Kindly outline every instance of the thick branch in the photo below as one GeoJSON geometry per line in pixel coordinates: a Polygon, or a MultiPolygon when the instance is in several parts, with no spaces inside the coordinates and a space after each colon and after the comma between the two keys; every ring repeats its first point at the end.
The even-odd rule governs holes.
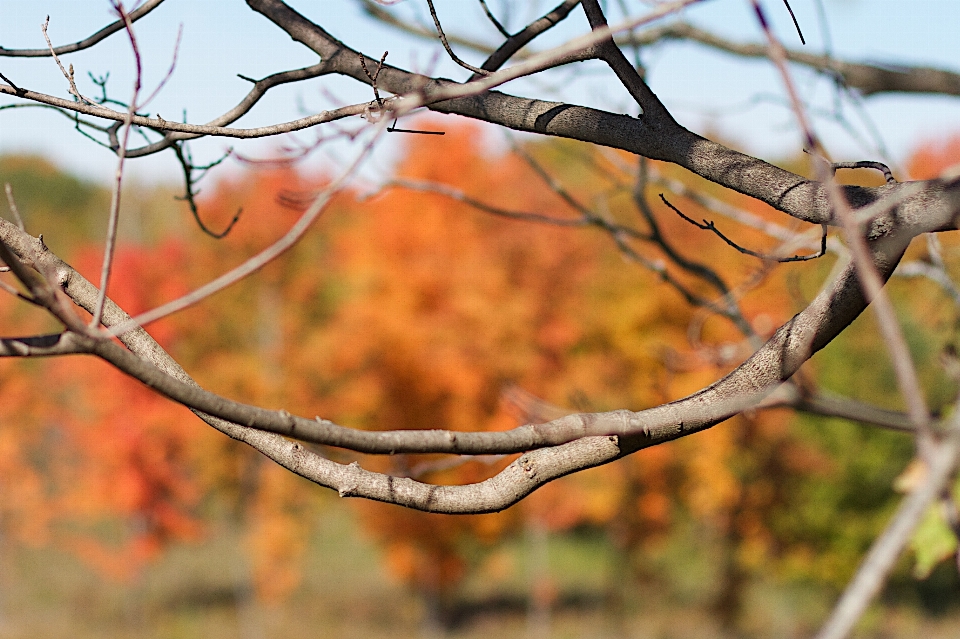
{"type": "MultiPolygon", "coordinates": [[[[498,73],[466,85],[411,73],[386,64],[378,76],[378,86],[397,95],[422,96],[421,102],[436,111],[461,115],[517,130],[573,139],[624,150],[646,157],[675,163],[713,182],[760,200],[797,219],[818,224],[836,224],[831,206],[823,185],[698,136],[676,123],[662,107],[649,108],[656,96],[651,93],[640,119],[574,105],[523,98],[491,90],[468,95],[500,81],[498,73]]],[[[249,5],[275,23],[292,37],[320,55],[334,73],[343,74],[365,83],[369,83],[358,62],[360,53],[351,49],[279,0],[247,0],[249,5]]],[[[954,205],[948,190],[960,190],[956,184],[949,188],[936,183],[927,183],[922,195],[907,199],[897,210],[897,219],[875,219],[869,235],[876,238],[901,224],[916,226],[916,232],[953,228],[954,205]]],[[[844,187],[845,195],[852,207],[859,208],[904,188],[906,183],[877,187],[844,187]]]]}
{"type": "MultiPolygon", "coordinates": [[[[437,486],[363,470],[358,464],[342,465],[329,460],[279,435],[246,427],[194,411],[202,420],[230,437],[248,444],[278,464],[311,481],[334,490],[344,497],[359,497],[396,504],[419,510],[451,514],[470,514],[499,511],[512,505],[545,483],[567,474],[612,461],[621,455],[616,437],[595,437],[582,439],[562,446],[532,451],[522,456],[494,477],[479,483],[462,486],[437,486]]],[[[0,219],[0,238],[21,259],[29,258],[36,268],[52,274],[68,296],[81,307],[89,311],[95,306],[98,291],[90,282],[38,242],[9,222],[0,219]]],[[[141,328],[124,333],[120,338],[133,354],[157,366],[163,373],[188,385],[197,385],[171,356],[141,328]]],[[[29,348],[52,350],[59,348],[64,352],[77,352],[76,336],[58,335],[13,340],[28,343],[29,348]]],[[[109,327],[128,322],[130,317],[108,298],[104,307],[103,324],[109,327]]],[[[6,345],[15,351],[22,350],[23,345],[6,345]]],[[[24,355],[21,351],[10,355],[24,355]]]]}

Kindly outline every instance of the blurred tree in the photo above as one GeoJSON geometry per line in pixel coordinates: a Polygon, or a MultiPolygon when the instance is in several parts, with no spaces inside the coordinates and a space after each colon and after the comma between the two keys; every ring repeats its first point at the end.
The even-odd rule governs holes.
{"type": "MultiPolygon", "coordinates": [[[[28,336],[0,340],[0,354],[17,358],[91,354],[189,409],[212,426],[301,476],[340,493],[434,513],[479,515],[441,523],[413,513],[384,515],[372,505],[367,518],[399,572],[437,600],[466,569],[463,538],[490,541],[519,526],[520,514],[492,517],[549,482],[730,422],[726,428],[542,490],[524,514],[532,536],[580,525],[611,526],[624,549],[636,549],[671,531],[679,505],[711,521],[724,546],[718,605],[728,626],[736,623],[748,574],[780,551],[775,540],[818,538],[782,512],[804,494],[804,473],[830,457],[832,441],[812,428],[798,438],[771,409],[792,409],[913,433],[915,460],[898,483],[909,493],[879,535],[870,506],[886,506],[879,484],[894,475],[885,465],[910,453],[878,437],[864,437],[867,447],[887,457],[856,460],[849,485],[834,491],[838,509],[853,495],[864,510],[864,535],[833,535],[861,546],[878,534],[820,637],[845,637],[878,591],[933,501],[956,513],[948,483],[960,463],[960,418],[944,408],[956,393],[956,345],[937,331],[956,327],[953,259],[937,238],[956,227],[960,187],[955,168],[904,184],[881,162],[833,162],[813,127],[789,64],[828,76],[839,104],[890,91],[960,95],[958,75],[948,70],[856,63],[785,49],[759,0],[749,2],[765,44],[738,44],[685,22],[691,0],[640,8],[624,3],[566,0],[518,30],[508,30],[486,3],[479,3],[500,43],[488,48],[470,33],[448,38],[433,1],[426,2],[433,30],[411,14],[361,2],[371,16],[413,37],[436,36],[464,83],[388,65],[386,52],[355,50],[281,0],[247,0],[247,6],[320,58],[315,64],[254,80],[247,97],[203,126],[150,114],[136,29],[163,0],[150,0],[132,9],[112,1],[117,21],[75,44],[36,50],[0,47],[0,58],[56,57],[69,98],[40,92],[26,79],[1,77],[0,91],[15,107],[40,105],[72,118],[76,129],[119,155],[102,251],[78,272],[56,254],[70,245],[46,244],[15,222],[0,221],[0,256],[12,274],[3,289],[36,307],[28,336]],[[648,84],[643,47],[678,37],[743,57],[766,56],[776,71],[811,164],[789,171],[683,128],[648,84]],[[359,144],[355,162],[317,187],[285,170],[233,184],[221,204],[198,202],[198,180],[216,165],[194,163],[187,142],[203,136],[264,137],[312,127],[329,132],[313,145],[287,149],[285,160],[302,158],[335,136],[359,144]],[[182,224],[176,241],[150,246],[151,223],[119,234],[125,163],[169,149],[184,173],[183,197],[207,244],[192,245],[182,224]],[[333,75],[354,79],[365,88],[357,103],[254,129],[233,126],[274,87],[333,75]],[[330,215],[348,204],[347,184],[385,135],[417,135],[416,147],[382,195],[352,209],[370,213],[331,224],[326,241],[306,235],[323,211],[330,215]],[[89,48],[119,32],[132,47],[136,78],[129,104],[108,95],[106,78],[91,77],[97,98],[86,96],[59,57],[89,48]],[[409,119],[423,107],[527,133],[566,139],[553,146],[523,148],[490,162],[478,158],[467,130],[409,119]],[[870,304],[892,367],[885,371],[872,347],[818,375],[800,368],[851,325],[870,304]],[[631,104],[600,110],[563,101],[569,71],[603,67],[631,104]],[[901,275],[927,278],[906,295],[926,301],[899,318],[883,287],[899,266],[901,275]],[[581,15],[580,36],[536,54],[527,45],[572,15],[581,15]],[[835,174],[850,168],[877,173],[872,185],[845,184],[835,174]],[[479,68],[458,57],[463,49],[485,52],[479,68]],[[861,377],[875,382],[875,398],[854,388],[861,377]],[[645,278],[613,262],[622,258],[648,271],[645,278]],[[450,215],[450,203],[488,215],[450,215]],[[516,97],[498,88],[514,86],[540,97],[516,97]],[[164,346],[199,373],[195,382],[164,346]],[[501,391],[508,381],[518,387],[506,402],[501,391]],[[288,208],[273,204],[278,183],[288,208]],[[498,458],[461,463],[461,454],[498,458]],[[338,128],[351,115],[365,123],[338,128]]],[[[262,597],[279,597],[296,583],[298,490],[232,444],[204,448],[197,465],[210,469],[191,478],[186,431],[152,426],[177,418],[165,403],[110,388],[108,376],[86,376],[83,399],[59,394],[64,385],[38,383],[20,408],[32,419],[42,398],[74,412],[54,424],[78,445],[61,449],[18,434],[15,457],[37,448],[58,477],[55,511],[92,528],[105,511],[138,518],[133,530],[114,535],[135,564],[170,538],[192,535],[196,480],[232,486],[239,518],[271,538],[250,543],[262,597]],[[99,421],[82,432],[71,424],[86,412],[99,421]]],[[[41,482],[29,464],[7,461],[29,496],[41,482]]],[[[66,205],[61,189],[86,187],[52,180],[48,198],[66,205]]],[[[917,171],[944,163],[934,151],[917,171]]],[[[785,2],[802,43],[806,41],[792,7],[785,2]]],[[[70,374],[72,361],[48,377],[70,374]]]]}

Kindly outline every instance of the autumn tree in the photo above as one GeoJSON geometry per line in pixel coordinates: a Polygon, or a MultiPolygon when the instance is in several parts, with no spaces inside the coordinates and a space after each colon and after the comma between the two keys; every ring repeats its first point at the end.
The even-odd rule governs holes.
{"type": "MultiPolygon", "coordinates": [[[[906,270],[955,293],[938,235],[956,228],[960,189],[955,168],[931,161],[923,178],[906,182],[878,160],[833,161],[792,76],[799,66],[830,76],[839,91],[863,97],[892,92],[958,95],[958,75],[945,70],[864,64],[786,48],[770,26],[770,6],[749,2],[763,40],[760,44],[735,43],[682,21],[691,0],[633,7],[628,3],[566,0],[523,27],[506,29],[485,1],[480,4],[501,40],[489,49],[477,38],[445,32],[449,7],[426,1],[427,24],[371,1],[362,3],[371,16],[413,37],[439,38],[446,53],[462,70],[461,82],[391,62],[377,44],[325,29],[322,11],[313,20],[280,0],[247,0],[267,29],[278,29],[321,59],[309,67],[280,71],[256,81],[239,104],[205,124],[163,118],[149,110],[152,88],[141,86],[143,60],[137,38],[163,0],[151,0],[135,8],[113,3],[117,20],[82,41],[36,49],[0,48],[2,57],[53,58],[63,73],[63,97],[39,91],[30,76],[1,75],[0,91],[14,106],[42,105],[74,119],[77,129],[115,152],[119,160],[99,275],[91,282],[15,222],[0,221],[0,256],[16,281],[3,285],[10,294],[44,310],[62,325],[58,331],[3,339],[2,355],[22,358],[92,354],[301,477],[348,495],[444,515],[502,511],[554,479],[627,457],[732,420],[746,420],[737,438],[744,447],[759,445],[754,433],[777,426],[757,410],[788,408],[913,433],[917,456],[902,505],[863,561],[819,636],[845,637],[881,586],[929,506],[940,499],[955,513],[948,485],[957,468],[960,426],[947,401],[930,408],[924,382],[931,364],[948,377],[956,367],[955,346],[944,347],[937,361],[914,362],[910,342],[884,288],[917,236],[927,242],[906,270]],[[363,282],[363,266],[381,257],[373,253],[354,263],[351,273],[396,309],[395,322],[361,324],[369,309],[347,307],[347,329],[377,332],[370,347],[382,366],[348,380],[316,419],[290,405],[277,409],[269,384],[212,392],[197,384],[144,328],[250,276],[276,284],[236,317],[276,325],[269,312],[277,290],[300,295],[274,261],[302,239],[389,134],[431,137],[434,131],[410,117],[424,109],[526,133],[575,141],[599,148],[587,156],[596,171],[570,177],[518,146],[515,155],[537,179],[509,194],[470,193],[412,168],[384,187],[393,212],[367,233],[385,233],[388,249],[403,257],[410,276],[434,283],[412,295],[391,282],[363,282]],[[552,407],[537,400],[564,371],[549,367],[549,352],[578,339],[569,317],[578,310],[550,303],[554,292],[604,274],[581,270],[583,256],[558,241],[554,251],[539,253],[506,230],[500,232],[502,266],[495,277],[523,279],[530,267],[549,271],[540,300],[531,307],[511,309],[509,297],[479,311],[475,300],[506,288],[448,291],[438,271],[455,268],[461,258],[451,239],[471,231],[464,221],[443,221],[431,205],[437,198],[454,200],[467,210],[555,234],[559,229],[602,236],[623,258],[657,275],[677,300],[696,308],[690,331],[695,341],[717,344],[711,354],[727,373],[659,387],[663,394],[626,398],[641,405],[552,407]],[[743,57],[766,57],[779,78],[809,158],[809,166],[790,171],[692,132],[679,123],[645,80],[643,49],[663,39],[686,39],[743,57]],[[187,273],[204,273],[207,281],[146,311],[107,298],[117,280],[137,275],[116,243],[124,167],[138,158],[165,152],[183,169],[184,194],[199,230],[216,238],[238,235],[250,258],[226,270],[186,255],[172,260],[187,273]],[[308,199],[294,193],[287,200],[302,212],[285,218],[285,230],[241,212],[211,222],[197,196],[199,178],[211,167],[194,162],[187,144],[203,137],[260,138],[311,128],[338,133],[357,142],[356,158],[308,199]],[[542,355],[527,361],[517,357],[512,375],[530,388],[513,395],[529,423],[514,428],[495,415],[500,396],[458,353],[438,349],[429,372],[408,364],[411,352],[426,347],[415,328],[398,322],[410,307],[459,314],[478,337],[501,328],[486,316],[503,312],[539,330],[533,337],[542,355]],[[879,406],[854,398],[852,383],[828,396],[801,366],[854,323],[868,305],[875,309],[878,338],[888,348],[901,405],[879,406]],[[340,76],[366,86],[363,101],[256,128],[231,127],[276,86],[340,76]],[[597,62],[631,99],[630,114],[503,92],[501,85],[525,78],[543,78],[597,62]],[[137,73],[131,98],[108,95],[106,79],[94,77],[95,95],[61,59],[113,37],[128,40],[137,73]],[[744,295],[784,261],[821,277],[819,292],[797,294],[801,308],[761,314],[744,295]],[[400,455],[519,455],[489,477],[465,470],[456,484],[423,482],[395,459],[400,455]],[[535,42],[575,16],[582,20],[581,34],[556,47],[538,48],[535,42]],[[716,244],[758,262],[723,270],[705,247],[716,244]],[[881,179],[873,187],[842,183],[836,174],[845,169],[874,170],[881,179]],[[388,419],[390,430],[364,430],[364,416],[372,411],[388,419]],[[347,427],[330,420],[342,405],[357,412],[347,427]],[[313,446],[385,457],[357,464],[350,453],[325,453],[313,446]],[[681,168],[701,178],[694,187],[675,178],[681,168]],[[445,379],[439,389],[422,385],[427,374],[445,379]],[[483,52],[479,66],[464,61],[465,51],[483,52]],[[364,121],[352,129],[336,129],[350,117],[364,121]],[[473,405],[473,412],[447,410],[452,403],[473,405]],[[629,215],[617,198],[632,201],[629,215]]],[[[180,495],[152,459],[156,446],[138,447],[139,434],[113,432],[106,417],[103,432],[86,436],[105,445],[129,445],[127,456],[162,495],[180,495]]],[[[618,384],[641,377],[642,358],[597,356],[592,375],[618,384]]],[[[780,498],[769,492],[732,500],[742,533],[751,531],[751,509],[780,498]]],[[[662,474],[641,472],[630,477],[637,491],[662,481],[662,474]]],[[[766,458],[773,465],[791,462],[788,449],[773,447],[766,458]]],[[[346,350],[328,365],[345,367],[364,353],[346,350]]],[[[170,513],[155,522],[158,532],[185,524],[170,513]]],[[[604,310],[627,323],[634,308],[604,310]]],[[[625,352],[634,347],[622,335],[612,343],[625,352]]],[[[264,364],[302,367],[303,361],[264,364]]],[[[525,90],[547,90],[532,81],[525,90]]]]}

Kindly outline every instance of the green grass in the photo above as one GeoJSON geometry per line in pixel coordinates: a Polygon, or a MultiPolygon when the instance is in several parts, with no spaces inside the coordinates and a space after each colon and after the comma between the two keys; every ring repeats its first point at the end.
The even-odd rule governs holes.
{"type": "MultiPolygon", "coordinates": [[[[301,586],[283,605],[269,606],[255,602],[246,587],[240,531],[225,524],[201,544],[174,547],[130,584],[107,580],[70,556],[53,549],[0,546],[0,639],[93,638],[238,639],[331,637],[366,639],[443,636],[437,626],[429,623],[423,601],[383,572],[378,551],[358,530],[347,508],[333,503],[313,528],[301,586]]],[[[584,531],[564,536],[520,537],[497,549],[509,570],[492,573],[479,570],[460,588],[462,623],[445,634],[458,639],[485,639],[496,637],[627,637],[641,639],[726,639],[708,609],[715,578],[706,549],[692,550],[688,540],[650,552],[645,558],[662,577],[626,582],[619,557],[597,532],[584,531]],[[539,578],[550,582],[552,610],[531,608],[529,592],[539,578]]],[[[832,603],[821,591],[757,582],[749,590],[741,637],[809,637],[832,603]]],[[[873,611],[864,625],[864,636],[919,636],[932,639],[960,637],[960,616],[956,610],[926,619],[916,608],[897,606],[873,611]]]]}

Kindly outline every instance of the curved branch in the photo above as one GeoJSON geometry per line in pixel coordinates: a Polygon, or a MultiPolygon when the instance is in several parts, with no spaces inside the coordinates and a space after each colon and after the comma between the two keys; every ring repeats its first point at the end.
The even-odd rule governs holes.
{"type": "MultiPolygon", "coordinates": [[[[472,514],[504,510],[542,485],[564,475],[615,460],[622,454],[616,437],[597,437],[581,439],[559,447],[532,451],[522,456],[492,478],[479,483],[462,486],[438,486],[363,470],[358,464],[342,465],[327,459],[279,435],[254,429],[194,411],[206,423],[234,439],[246,443],[280,465],[314,483],[336,490],[343,497],[360,497],[399,505],[423,511],[453,514],[472,514]]],[[[0,219],[0,238],[20,259],[29,259],[36,268],[53,274],[65,293],[80,307],[91,312],[96,302],[98,291],[90,282],[51,252],[45,246],[5,220],[0,219]]],[[[153,364],[166,375],[188,385],[197,386],[178,363],[141,327],[122,335],[120,339],[133,355],[153,364]]],[[[15,340],[28,343],[30,348],[57,349],[56,341],[68,346],[73,353],[76,337],[59,335],[15,340]]],[[[108,327],[127,323],[131,318],[108,297],[104,307],[103,324],[108,327]]],[[[22,349],[23,345],[13,345],[13,349],[22,349]]]]}
{"type": "MultiPolygon", "coordinates": [[[[867,305],[852,265],[848,266],[837,280],[826,287],[807,308],[781,327],[753,356],[718,382],[681,400],[635,413],[624,410],[602,413],[569,415],[545,424],[527,425],[505,432],[460,432],[437,430],[368,432],[346,428],[325,420],[312,420],[229,400],[177,379],[111,341],[77,335],[84,348],[166,396],[194,410],[240,424],[317,443],[373,454],[438,452],[460,454],[505,454],[560,445],[585,437],[611,435],[626,437],[620,443],[632,450],[655,445],[704,430],[760,402],[856,318],[867,305]]],[[[911,238],[896,233],[871,244],[872,256],[884,280],[889,277],[911,238]]],[[[69,293],[69,280],[78,276],[62,262],[58,281],[69,293]]],[[[4,235],[23,234],[12,224],[0,221],[4,235]]]]}
{"type": "MultiPolygon", "coordinates": [[[[122,18],[101,29],[87,38],[78,42],[53,48],[33,49],[8,49],[0,46],[0,57],[48,57],[70,53],[90,48],[111,35],[125,29],[126,21],[122,18]]],[[[150,0],[125,16],[128,22],[133,23],[149,13],[165,0],[150,0]]]]}
{"type": "MultiPolygon", "coordinates": [[[[564,0],[561,4],[542,17],[532,22],[521,31],[509,37],[494,51],[490,55],[481,67],[483,70],[491,72],[499,69],[521,49],[534,39],[566,18],[581,0],[564,0]]],[[[480,76],[474,75],[469,79],[473,80],[480,76]]]]}

